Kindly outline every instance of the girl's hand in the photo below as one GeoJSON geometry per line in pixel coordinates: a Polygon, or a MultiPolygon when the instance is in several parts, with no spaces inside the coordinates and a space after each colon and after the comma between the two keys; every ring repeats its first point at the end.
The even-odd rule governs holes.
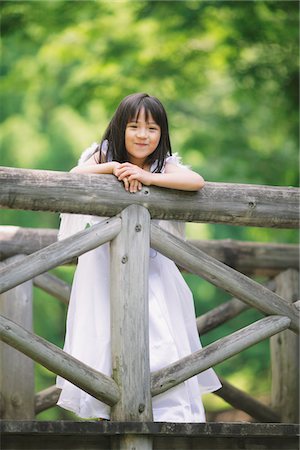
{"type": "Polygon", "coordinates": [[[130,190],[130,192],[136,192],[135,187],[138,186],[139,191],[143,185],[151,185],[151,173],[143,169],[136,165],[127,162],[121,164],[117,171],[117,176],[119,181],[123,180],[127,178],[130,185],[133,184],[133,191],[130,190]],[[132,182],[139,181],[139,184],[134,183],[132,182]]]}
{"type": "Polygon", "coordinates": [[[118,176],[117,174],[119,169],[121,165],[122,164],[116,161],[112,161],[113,166],[112,169],[112,174],[116,176],[117,178],[118,176]]]}
{"type": "Polygon", "coordinates": [[[142,183],[137,179],[133,176],[132,171],[128,172],[126,167],[125,166],[126,164],[130,164],[131,166],[136,168],[138,169],[140,168],[129,163],[118,163],[118,166],[115,167],[113,173],[118,179],[119,181],[123,181],[125,189],[125,190],[131,192],[129,193],[134,193],[142,189],[142,183]]]}

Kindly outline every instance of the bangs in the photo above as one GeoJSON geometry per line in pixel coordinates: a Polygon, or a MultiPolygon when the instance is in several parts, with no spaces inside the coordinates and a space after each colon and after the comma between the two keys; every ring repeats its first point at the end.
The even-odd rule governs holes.
{"type": "Polygon", "coordinates": [[[156,124],[162,128],[163,124],[163,114],[160,105],[156,103],[156,102],[153,98],[145,97],[140,99],[132,104],[128,111],[127,119],[127,123],[130,122],[137,122],[142,111],[144,108],[146,122],[148,122],[151,115],[156,124]]]}

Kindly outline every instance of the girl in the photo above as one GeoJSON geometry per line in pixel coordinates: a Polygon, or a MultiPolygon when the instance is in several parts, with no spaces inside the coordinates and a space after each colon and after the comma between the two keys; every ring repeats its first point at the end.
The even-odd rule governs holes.
{"type": "MultiPolygon", "coordinates": [[[[100,146],[96,144],[84,152],[77,167],[73,168],[71,172],[102,174],[113,174],[123,183],[126,190],[132,194],[142,189],[143,184],[189,191],[199,190],[204,184],[203,178],[180,164],[178,157],[172,155],[166,113],[163,106],[157,98],[144,94],[134,94],[126,97],[120,104],[107,128],[100,146]]],[[[111,377],[109,280],[109,242],[79,257],[73,283],[68,313],[66,336],[64,350],[68,353],[101,372],[111,377]]],[[[149,321],[150,365],[151,371],[155,371],[201,348],[196,326],[193,298],[191,293],[175,264],[171,260],[150,249],[149,270],[149,321]]],[[[205,422],[205,415],[201,399],[202,393],[216,391],[221,385],[213,370],[210,369],[163,393],[152,399],[154,421],[179,422],[205,422]]],[[[62,389],[58,405],[74,412],[82,418],[100,418],[109,419],[110,411],[109,407],[60,377],[57,378],[57,386],[62,389]]],[[[98,217],[68,214],[63,214],[59,235],[60,240],[103,219],[98,217]]],[[[170,222],[159,221],[160,225],[170,230],[170,222]]]]}

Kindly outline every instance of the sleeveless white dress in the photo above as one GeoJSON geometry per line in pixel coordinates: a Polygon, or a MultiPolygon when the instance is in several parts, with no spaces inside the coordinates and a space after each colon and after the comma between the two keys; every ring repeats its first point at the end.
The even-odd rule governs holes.
{"type": "MultiPolygon", "coordinates": [[[[78,258],[78,263],[74,278],[68,311],[64,351],[104,374],[111,376],[110,315],[109,284],[109,242],[88,252],[78,258]]],[[[161,369],[167,365],[200,349],[201,345],[196,326],[193,296],[174,262],[150,248],[149,263],[149,320],[150,364],[151,372],[161,369]]],[[[213,369],[209,369],[152,399],[153,420],[160,422],[205,422],[205,415],[201,397],[203,393],[212,392],[222,387],[213,369]]],[[[57,404],[83,418],[99,418],[110,419],[110,407],[99,401],[61,377],[57,377],[57,386],[62,390],[57,404]]],[[[92,216],[68,214],[62,214],[59,240],[67,237],[83,229],[87,226],[100,222],[103,218],[92,216]]],[[[172,225],[166,221],[159,221],[159,225],[170,231],[172,225]]],[[[83,159],[87,159],[95,147],[93,146],[83,155],[83,159]]],[[[169,157],[166,161],[179,164],[177,157],[169,157]]]]}

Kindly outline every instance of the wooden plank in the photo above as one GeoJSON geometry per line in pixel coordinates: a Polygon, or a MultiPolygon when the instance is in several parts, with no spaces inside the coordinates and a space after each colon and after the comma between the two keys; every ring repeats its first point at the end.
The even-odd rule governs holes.
{"type": "MultiPolygon", "coordinates": [[[[229,239],[223,240],[188,240],[186,241],[213,257],[231,267],[243,273],[268,276],[273,276],[286,269],[290,268],[299,269],[298,245],[294,244],[272,244],[261,242],[246,242],[229,239]]],[[[7,226],[0,226],[0,261],[16,254],[30,254],[57,241],[57,230],[51,229],[37,229],[7,226]]],[[[72,262],[77,262],[75,258],[72,262]]]]}
{"type": "Polygon", "coordinates": [[[50,370],[68,380],[93,396],[111,406],[117,402],[119,398],[119,389],[116,383],[109,377],[95,370],[73,357],[67,354],[59,348],[42,338],[31,333],[7,318],[0,316],[0,339],[4,342],[23,353],[50,370]]]}
{"type": "MultiPolygon", "coordinates": [[[[111,414],[111,419],[117,421],[139,421],[152,420],[152,408],[150,386],[149,339],[148,298],[148,285],[150,229],[150,219],[149,212],[143,207],[132,205],[121,212],[122,228],[119,234],[112,240],[110,253],[111,261],[110,269],[111,287],[111,323],[112,359],[113,377],[120,389],[121,395],[119,402],[112,407],[111,414]]],[[[151,439],[140,436],[129,435],[124,437],[116,437],[113,441],[112,448],[121,450],[137,448],[145,450],[153,448],[151,439]]]]}
{"type": "MultiPolygon", "coordinates": [[[[111,437],[119,435],[139,434],[153,437],[154,445],[154,450],[235,450],[255,449],[264,450],[298,450],[299,428],[296,424],[237,423],[169,423],[135,422],[62,421],[52,422],[37,421],[31,422],[5,421],[1,423],[2,450],[22,450],[26,449],[35,450],[41,450],[41,441],[43,445],[43,450],[96,450],[109,450],[111,437]]],[[[140,446],[135,449],[140,450],[140,446]]]]}
{"type": "Polygon", "coordinates": [[[71,291],[71,285],[50,273],[45,273],[40,275],[39,275],[33,279],[34,285],[36,286],[58,299],[65,304],[68,305],[71,291]]]}
{"type": "Polygon", "coordinates": [[[267,314],[277,314],[289,317],[291,322],[290,327],[293,331],[299,332],[300,327],[299,320],[299,310],[292,305],[288,305],[282,298],[263,286],[206,254],[200,250],[165,231],[158,226],[152,223],[151,226],[151,246],[158,251],[174,261],[177,264],[193,273],[199,275],[208,281],[250,305],[262,311],[267,314]]]}
{"type": "Polygon", "coordinates": [[[121,222],[119,218],[104,219],[101,223],[95,225],[68,238],[50,245],[39,251],[26,257],[22,260],[11,264],[0,271],[0,293],[4,292],[15,286],[59,265],[60,265],[74,257],[82,254],[97,247],[113,238],[120,231],[121,222]]]}
{"type": "MultiPolygon", "coordinates": [[[[34,418],[34,366],[33,361],[26,356],[4,343],[0,342],[0,389],[1,405],[0,410],[1,414],[1,418],[14,420],[21,419],[27,419],[29,420],[34,418]]],[[[5,293],[0,296],[0,313],[32,331],[33,325],[32,296],[32,282],[28,281],[5,293]]],[[[1,268],[19,259],[17,255],[0,264],[1,268]]]]}
{"type": "MultiPolygon", "coordinates": [[[[299,423],[299,337],[290,331],[286,330],[273,337],[270,342],[271,348],[272,394],[272,398],[271,402],[274,409],[280,416],[282,422],[290,422],[299,423]]],[[[288,303],[294,303],[299,297],[299,273],[294,270],[287,270],[276,277],[276,292],[288,303]]]]}
{"type": "Polygon", "coordinates": [[[260,422],[269,422],[271,423],[280,422],[280,418],[278,414],[266,405],[258,401],[251,396],[239,389],[235,387],[222,378],[220,379],[222,386],[215,394],[220,397],[235,408],[244,411],[254,418],[260,422]]]}
{"type": "Polygon", "coordinates": [[[299,228],[299,188],[250,185],[243,185],[224,183],[206,183],[203,189],[197,192],[190,192],[154,187],[145,187],[139,192],[133,195],[125,191],[122,183],[117,181],[113,175],[83,174],[9,168],[1,167],[0,172],[1,191],[0,196],[0,207],[5,208],[68,212],[88,214],[103,216],[114,216],[131,204],[137,204],[148,208],[152,218],[214,223],[225,223],[235,225],[284,228],[299,228]]]}
{"type": "Polygon", "coordinates": [[[222,338],[200,350],[171,364],[160,370],[152,373],[151,380],[151,391],[154,396],[166,391],[193,376],[229,358],[251,346],[275,334],[288,328],[290,323],[290,319],[286,317],[274,316],[269,316],[258,321],[242,329],[237,331],[226,337],[222,338]]]}

